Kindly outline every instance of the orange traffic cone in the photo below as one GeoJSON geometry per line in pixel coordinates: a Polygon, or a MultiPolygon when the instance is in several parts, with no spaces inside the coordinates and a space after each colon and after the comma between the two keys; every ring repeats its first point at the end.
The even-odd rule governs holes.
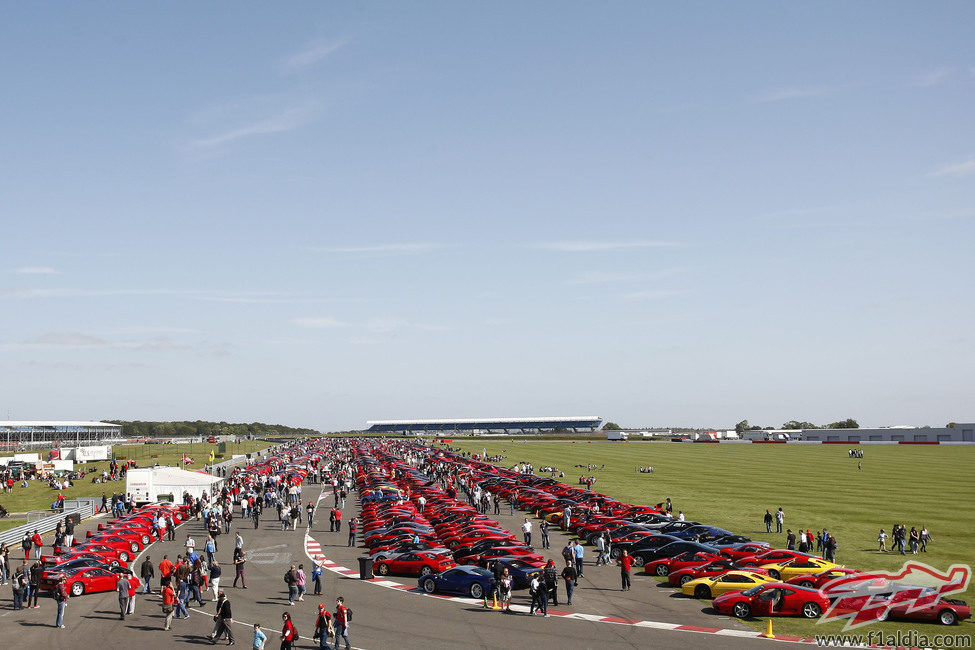
{"type": "Polygon", "coordinates": [[[773,639],[775,638],[773,631],[773,627],[771,618],[769,618],[767,624],[767,628],[766,632],[762,636],[766,638],[773,639]]]}

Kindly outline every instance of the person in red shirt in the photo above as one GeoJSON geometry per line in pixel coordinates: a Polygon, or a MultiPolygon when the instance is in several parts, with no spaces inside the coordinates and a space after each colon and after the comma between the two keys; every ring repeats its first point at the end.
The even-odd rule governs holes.
{"type": "Polygon", "coordinates": [[[295,630],[289,612],[285,612],[282,614],[283,624],[281,635],[281,650],[290,650],[293,648],[293,644],[295,637],[295,630]]]}
{"type": "Polygon", "coordinates": [[[333,618],[335,639],[334,640],[334,647],[338,650],[338,647],[340,638],[344,640],[346,650],[351,650],[351,645],[349,635],[349,624],[351,620],[351,611],[344,604],[344,598],[340,596],[336,600],[336,610],[333,618]]]}
{"type": "Polygon", "coordinates": [[[165,616],[165,623],[164,630],[169,630],[174,616],[175,610],[176,594],[167,577],[162,588],[162,611],[165,616]]]}
{"type": "Polygon", "coordinates": [[[623,591],[629,590],[631,586],[630,577],[630,573],[632,565],[632,556],[629,555],[628,550],[624,550],[622,556],[617,560],[617,564],[620,566],[621,572],[621,583],[623,591]]]}
{"type": "Polygon", "coordinates": [[[32,537],[32,542],[34,547],[35,555],[35,559],[39,560],[42,554],[43,545],[43,541],[40,535],[38,530],[35,529],[35,531],[32,537]]]}
{"type": "Polygon", "coordinates": [[[161,578],[164,579],[170,578],[173,571],[173,563],[168,559],[168,555],[164,555],[164,559],[160,562],[159,567],[161,578]]]}

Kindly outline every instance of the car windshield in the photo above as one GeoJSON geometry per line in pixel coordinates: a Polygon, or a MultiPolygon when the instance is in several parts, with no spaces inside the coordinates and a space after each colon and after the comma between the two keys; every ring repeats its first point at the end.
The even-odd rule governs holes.
{"type": "Polygon", "coordinates": [[[507,562],[508,566],[512,568],[534,568],[524,562],[519,560],[512,560],[507,562]]]}
{"type": "Polygon", "coordinates": [[[749,589],[742,592],[744,596],[750,596],[748,597],[754,596],[762,591],[764,587],[763,585],[760,585],[749,589]]]}

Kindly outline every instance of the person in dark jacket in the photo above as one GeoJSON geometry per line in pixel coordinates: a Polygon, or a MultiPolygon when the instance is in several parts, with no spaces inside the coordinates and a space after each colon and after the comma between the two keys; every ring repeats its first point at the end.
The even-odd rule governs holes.
{"type": "Polygon", "coordinates": [[[553,606],[558,606],[558,597],[557,593],[558,581],[559,576],[553,560],[550,559],[545,567],[543,571],[545,589],[551,597],[553,606]]]}
{"type": "Polygon", "coordinates": [[[217,625],[214,633],[207,637],[211,644],[215,644],[225,633],[228,640],[228,645],[234,645],[235,643],[232,627],[233,622],[231,604],[223,591],[218,592],[217,609],[215,617],[217,625]]]}
{"type": "Polygon", "coordinates": [[[154,568],[151,562],[151,558],[148,555],[140,567],[140,576],[144,584],[143,593],[151,593],[150,585],[150,581],[154,576],[154,568]]]}

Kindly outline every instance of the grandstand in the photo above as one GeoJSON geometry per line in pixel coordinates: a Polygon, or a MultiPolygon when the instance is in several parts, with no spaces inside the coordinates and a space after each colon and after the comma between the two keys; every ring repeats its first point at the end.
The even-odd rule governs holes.
{"type": "Polygon", "coordinates": [[[582,431],[594,431],[600,427],[603,419],[598,416],[569,416],[561,417],[491,418],[439,419],[393,420],[367,421],[367,432],[376,433],[400,433],[405,434],[428,433],[487,433],[498,432],[509,433],[513,431],[524,433],[562,430],[575,432],[582,431]]]}
{"type": "Polygon", "coordinates": [[[77,447],[99,445],[120,441],[122,437],[122,425],[93,421],[0,421],[0,447],[7,449],[26,449],[68,446],[77,447]]]}

